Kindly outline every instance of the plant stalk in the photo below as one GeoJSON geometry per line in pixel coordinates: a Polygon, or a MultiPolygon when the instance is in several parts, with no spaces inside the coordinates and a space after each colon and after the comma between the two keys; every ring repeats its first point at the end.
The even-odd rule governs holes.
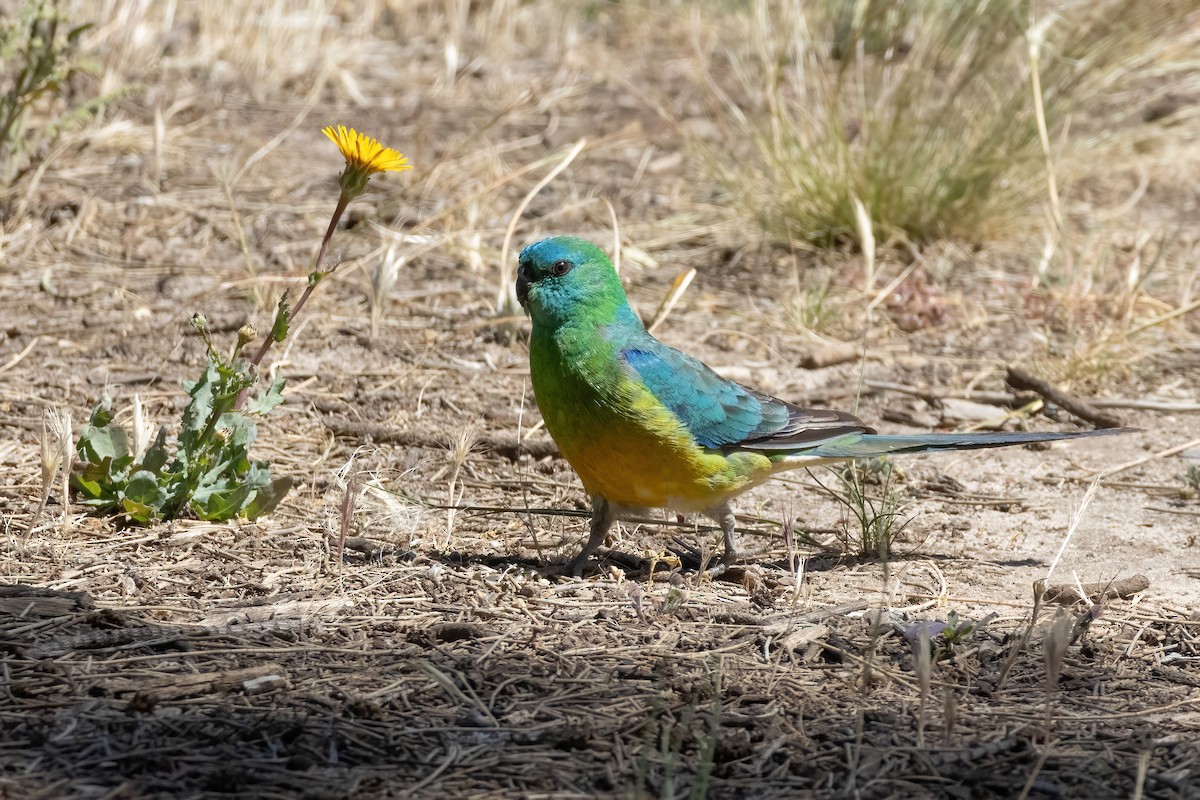
{"type": "MultiPolygon", "coordinates": [[[[304,291],[289,313],[289,326],[297,317],[315,288],[324,278],[336,271],[338,264],[334,266],[322,276],[319,272],[338,222],[352,198],[342,191],[325,233],[319,250],[315,260],[312,275],[320,275],[315,279],[310,278],[304,291]]],[[[249,363],[254,368],[258,367],[275,341],[271,334],[267,333],[261,345],[249,363]]],[[[240,410],[244,407],[250,386],[239,394],[234,410],[240,410]]]]}

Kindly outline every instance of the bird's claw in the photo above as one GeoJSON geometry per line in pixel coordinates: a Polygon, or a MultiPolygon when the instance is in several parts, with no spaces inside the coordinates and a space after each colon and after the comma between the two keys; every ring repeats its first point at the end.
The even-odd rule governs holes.
{"type": "Polygon", "coordinates": [[[579,562],[576,558],[571,561],[566,563],[545,565],[538,571],[542,578],[556,578],[563,577],[580,578],[582,574],[586,562],[579,562]]]}
{"type": "Polygon", "coordinates": [[[671,543],[671,548],[680,560],[681,566],[701,572],[714,579],[724,574],[731,569],[738,566],[740,559],[740,554],[735,550],[731,551],[727,550],[722,556],[720,563],[710,567],[705,566],[706,560],[702,552],[690,544],[676,537],[671,543]]]}
{"type": "Polygon", "coordinates": [[[720,577],[739,569],[739,563],[740,559],[737,551],[731,551],[727,550],[723,555],[720,563],[704,571],[712,580],[720,577]]]}

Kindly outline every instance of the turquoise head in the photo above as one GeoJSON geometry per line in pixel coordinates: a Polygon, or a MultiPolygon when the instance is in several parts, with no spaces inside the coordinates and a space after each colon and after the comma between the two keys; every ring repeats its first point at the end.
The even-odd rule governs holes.
{"type": "Polygon", "coordinates": [[[520,254],[516,282],[516,296],[536,325],[555,327],[584,315],[597,319],[612,318],[627,302],[621,283],[608,257],[594,244],[575,237],[561,236],[538,241],[524,248],[520,254]]]}

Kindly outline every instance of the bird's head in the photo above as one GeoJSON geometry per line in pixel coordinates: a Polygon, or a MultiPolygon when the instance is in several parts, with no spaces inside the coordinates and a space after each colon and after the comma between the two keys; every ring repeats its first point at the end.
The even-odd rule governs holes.
{"type": "Polygon", "coordinates": [[[557,326],[582,314],[609,315],[628,304],[619,279],[608,257],[594,244],[574,237],[560,236],[539,241],[524,248],[520,254],[516,282],[517,299],[536,324],[557,326]]]}

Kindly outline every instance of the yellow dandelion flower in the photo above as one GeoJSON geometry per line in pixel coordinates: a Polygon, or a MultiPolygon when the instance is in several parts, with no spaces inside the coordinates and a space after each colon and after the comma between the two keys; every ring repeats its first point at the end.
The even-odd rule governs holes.
{"type": "Polygon", "coordinates": [[[370,177],[376,173],[388,171],[403,171],[411,169],[405,156],[395,150],[383,146],[376,140],[351,128],[340,125],[335,128],[331,126],[326,127],[321,131],[334,142],[347,162],[339,182],[344,194],[348,197],[353,197],[362,193],[370,177]]]}

